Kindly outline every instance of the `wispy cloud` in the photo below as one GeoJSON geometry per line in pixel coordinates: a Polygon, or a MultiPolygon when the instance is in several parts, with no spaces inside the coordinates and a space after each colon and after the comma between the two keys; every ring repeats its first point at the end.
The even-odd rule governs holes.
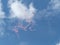
{"type": "Polygon", "coordinates": [[[37,14],[39,14],[37,16],[41,19],[43,17],[47,18],[51,16],[55,16],[59,14],[60,12],[60,0],[51,0],[48,5],[47,8],[44,9],[39,11],[37,14]]]}
{"type": "Polygon", "coordinates": [[[20,44],[18,45],[29,45],[29,43],[27,42],[20,42],[20,44]]]}
{"type": "Polygon", "coordinates": [[[4,34],[5,28],[4,29],[5,23],[3,19],[4,17],[5,19],[5,14],[3,10],[2,4],[1,0],[0,1],[0,36],[1,38],[4,34]]]}
{"type": "Polygon", "coordinates": [[[5,23],[3,19],[0,19],[0,37],[3,37],[5,33],[5,23]]]}
{"type": "MultiPolygon", "coordinates": [[[[46,18],[47,20],[48,17],[57,15],[58,12],[59,14],[60,6],[60,1],[58,0],[51,0],[48,5],[46,9],[41,10],[37,12],[36,11],[36,9],[33,5],[33,3],[30,3],[29,7],[28,7],[23,3],[21,1],[15,0],[9,0],[8,5],[10,9],[9,12],[10,10],[10,18],[17,18],[21,20],[22,18],[22,20],[31,21],[32,19],[33,18],[38,18],[39,21],[41,18],[46,18]],[[35,14],[36,12],[38,14],[35,14]],[[37,17],[35,17],[35,16],[36,16],[37,17]]],[[[28,27],[30,24],[29,22],[29,24],[28,27]]],[[[20,22],[19,21],[19,23],[20,23],[20,22]]],[[[20,26],[21,26],[21,25],[20,24],[20,26]]],[[[22,27],[23,27],[23,26],[22,25],[22,27]]],[[[51,30],[51,32],[52,32],[52,31],[51,30]]]]}
{"type": "Polygon", "coordinates": [[[52,0],[50,1],[51,7],[54,11],[55,10],[60,10],[60,0],[52,0]]]}
{"type": "Polygon", "coordinates": [[[59,42],[55,45],[60,45],[60,42],[59,42]]]}
{"type": "Polygon", "coordinates": [[[3,8],[2,5],[2,4],[1,0],[0,1],[0,18],[5,18],[5,14],[2,8],[3,8]]]}

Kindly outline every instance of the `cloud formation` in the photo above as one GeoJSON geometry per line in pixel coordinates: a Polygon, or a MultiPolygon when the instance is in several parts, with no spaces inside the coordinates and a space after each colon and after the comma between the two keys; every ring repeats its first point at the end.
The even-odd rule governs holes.
{"type": "Polygon", "coordinates": [[[48,5],[47,8],[44,9],[39,11],[37,14],[39,14],[35,17],[39,17],[41,20],[42,17],[46,18],[58,15],[60,12],[60,0],[51,0],[48,5]]]}
{"type": "Polygon", "coordinates": [[[2,5],[2,4],[1,0],[0,1],[0,18],[5,18],[5,14],[2,8],[3,8],[2,5]]]}
{"type": "Polygon", "coordinates": [[[13,18],[17,17],[17,18],[28,21],[30,20],[31,21],[34,16],[36,12],[36,10],[33,5],[33,4],[32,2],[29,6],[29,8],[22,3],[22,2],[17,0],[13,1],[10,0],[9,2],[10,14],[11,14],[10,17],[13,18]]]}
{"type": "MultiPolygon", "coordinates": [[[[35,15],[38,19],[39,20],[44,17],[55,16],[56,14],[55,10],[56,11],[59,12],[60,8],[60,1],[58,0],[51,0],[48,5],[46,9],[41,10],[37,13],[36,10],[37,9],[33,6],[33,2],[32,4],[31,2],[28,8],[23,2],[22,4],[21,0],[20,1],[18,0],[9,0],[8,5],[10,9],[9,12],[10,10],[10,16],[9,17],[12,18],[18,18],[18,19],[22,20],[26,20],[28,22],[31,22],[34,17],[35,19],[35,15]],[[37,14],[35,14],[36,12],[37,14]],[[53,11],[52,12],[52,10],[53,10],[53,11]]],[[[2,5],[2,4],[1,0],[0,1],[0,18],[4,18],[5,16],[5,14],[2,8],[3,8],[2,5]]],[[[23,26],[20,25],[19,29],[20,27],[24,29],[27,27],[27,28],[32,24],[30,23],[25,27],[22,25],[23,26]]],[[[3,22],[3,24],[6,22],[2,21],[4,22],[0,21],[1,22],[0,26],[3,22]]],[[[1,29],[2,30],[5,30],[3,29],[5,28],[1,29]]],[[[13,22],[12,23],[15,21],[13,21],[13,19],[12,20],[13,22]]],[[[9,21],[11,22],[11,21],[10,19],[9,21]]],[[[14,31],[17,32],[17,30],[14,31]]],[[[8,23],[10,24],[11,24],[11,23],[8,23]]],[[[4,33],[0,33],[2,34],[4,33]]],[[[19,23],[20,23],[20,22],[19,21],[19,23]]],[[[18,25],[19,25],[19,24],[18,23],[18,25]]],[[[2,27],[3,27],[3,26],[2,25],[2,27]]],[[[9,26],[9,28],[10,28],[10,27],[9,26]]],[[[0,31],[1,32],[3,31],[0,31]]],[[[7,18],[8,18],[8,17],[7,17],[7,18]]]]}
{"type": "Polygon", "coordinates": [[[18,45],[29,45],[29,43],[27,42],[20,42],[20,44],[18,45]]]}
{"type": "Polygon", "coordinates": [[[4,29],[5,23],[3,19],[5,18],[5,12],[3,10],[2,4],[1,0],[0,1],[0,38],[4,35],[5,27],[4,29]]]}
{"type": "Polygon", "coordinates": [[[60,45],[60,42],[56,44],[56,45],[60,45]]]}
{"type": "Polygon", "coordinates": [[[54,10],[60,10],[60,0],[51,0],[50,5],[51,3],[51,8],[54,10]]]}

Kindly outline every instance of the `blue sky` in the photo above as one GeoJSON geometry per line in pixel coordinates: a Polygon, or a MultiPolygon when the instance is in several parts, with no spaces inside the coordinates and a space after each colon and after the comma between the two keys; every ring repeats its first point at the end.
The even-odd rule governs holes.
{"type": "Polygon", "coordinates": [[[0,45],[60,45],[60,1],[58,0],[1,0],[0,3],[1,4],[0,7],[1,7],[0,12],[0,45]],[[20,25],[21,23],[22,25],[23,26],[20,25]],[[23,16],[26,15],[25,17],[23,16]],[[15,27],[16,25],[16,29],[15,27]],[[25,29],[26,27],[26,31],[25,29]]]}

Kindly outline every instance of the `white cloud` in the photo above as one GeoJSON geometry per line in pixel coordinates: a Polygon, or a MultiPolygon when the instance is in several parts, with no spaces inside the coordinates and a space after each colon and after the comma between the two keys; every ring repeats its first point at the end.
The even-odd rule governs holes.
{"type": "Polygon", "coordinates": [[[41,10],[37,13],[36,10],[36,8],[34,8],[33,3],[30,3],[29,8],[20,1],[16,0],[9,0],[9,4],[10,12],[10,17],[13,18],[18,17],[16,18],[22,19],[27,21],[31,21],[32,19],[35,15],[36,14],[34,13],[40,14],[36,16],[38,16],[37,19],[39,17],[41,19],[43,17],[55,16],[57,12],[58,13],[60,10],[60,0],[51,0],[48,5],[46,9],[41,10]]]}
{"type": "MultiPolygon", "coordinates": [[[[31,21],[35,14],[36,10],[33,6],[32,2],[29,6],[29,8],[26,8],[28,7],[24,5],[21,1],[16,0],[13,2],[12,0],[11,3],[9,3],[10,12],[11,16],[9,17],[14,18],[16,17],[20,19],[27,20],[27,21],[30,20],[31,21]]],[[[10,1],[9,0],[9,2],[10,2],[10,1]]]]}
{"type": "Polygon", "coordinates": [[[50,3],[51,6],[50,7],[54,10],[60,10],[60,0],[51,0],[50,3]]]}
{"type": "Polygon", "coordinates": [[[2,11],[3,6],[2,8],[2,4],[1,0],[0,1],[0,18],[5,18],[5,14],[3,10],[2,11]]]}
{"type": "Polygon", "coordinates": [[[57,17],[60,12],[60,0],[51,0],[48,5],[46,9],[41,10],[36,14],[38,14],[37,17],[38,15],[37,19],[39,17],[41,19],[43,17],[47,18],[51,16],[52,18],[52,16],[56,16],[57,14],[57,17]]]}
{"type": "Polygon", "coordinates": [[[5,25],[6,25],[3,19],[0,19],[0,37],[4,35],[5,29],[5,25]]]}
{"type": "Polygon", "coordinates": [[[5,31],[4,25],[5,27],[5,23],[3,19],[4,17],[5,19],[5,14],[3,10],[1,9],[3,9],[1,0],[0,1],[0,36],[1,38],[4,34],[4,29],[5,31]]]}
{"type": "Polygon", "coordinates": [[[27,42],[20,42],[19,45],[29,45],[29,43],[27,42]]]}
{"type": "Polygon", "coordinates": [[[56,44],[56,45],[60,45],[60,42],[56,44]]]}
{"type": "Polygon", "coordinates": [[[4,30],[6,30],[2,27],[0,27],[0,38],[4,36],[4,30]]]}

